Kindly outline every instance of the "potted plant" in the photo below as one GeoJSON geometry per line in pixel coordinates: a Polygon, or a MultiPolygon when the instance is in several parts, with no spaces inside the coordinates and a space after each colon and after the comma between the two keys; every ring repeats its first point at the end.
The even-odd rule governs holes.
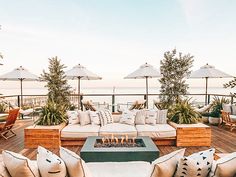
{"type": "Polygon", "coordinates": [[[201,113],[201,119],[203,123],[209,123],[209,118],[211,114],[208,112],[205,112],[201,113]]]}
{"type": "Polygon", "coordinates": [[[199,122],[199,120],[200,114],[196,111],[195,111],[190,102],[190,99],[186,99],[182,100],[179,99],[176,104],[175,104],[168,110],[169,112],[168,116],[170,120],[178,124],[194,124],[199,122]]]}

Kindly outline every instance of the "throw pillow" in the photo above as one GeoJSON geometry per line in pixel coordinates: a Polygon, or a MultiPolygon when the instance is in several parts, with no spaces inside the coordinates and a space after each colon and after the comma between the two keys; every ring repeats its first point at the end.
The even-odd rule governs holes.
{"type": "Polygon", "coordinates": [[[136,112],[128,110],[126,110],[122,112],[122,115],[120,119],[120,123],[131,125],[134,125],[136,112]]]}
{"type": "Polygon", "coordinates": [[[84,161],[75,153],[65,148],[61,147],[60,148],[60,156],[64,161],[66,165],[68,173],[70,177],[92,177],[91,173],[88,168],[84,161]]]}
{"type": "Polygon", "coordinates": [[[213,161],[213,166],[212,164],[211,172],[209,176],[212,177],[232,177],[236,176],[236,152],[235,152],[233,153],[232,153],[223,157],[216,161],[213,161]]]}
{"type": "Polygon", "coordinates": [[[20,154],[5,150],[2,152],[3,160],[3,161],[11,177],[38,177],[40,176],[39,173],[38,169],[37,164],[32,161],[26,157],[20,154]]]}
{"type": "Polygon", "coordinates": [[[211,167],[213,162],[215,149],[210,149],[208,150],[195,153],[187,157],[182,157],[179,162],[175,176],[176,177],[190,177],[188,176],[195,177],[207,177],[210,171],[211,171],[211,167]]]}
{"type": "Polygon", "coordinates": [[[67,113],[69,124],[74,125],[72,124],[77,124],[81,121],[79,121],[79,116],[78,111],[67,111],[67,113]]]}
{"type": "Polygon", "coordinates": [[[169,110],[165,109],[163,110],[158,110],[157,113],[158,111],[157,118],[157,124],[166,124],[167,122],[167,111],[169,110]]]}
{"type": "Polygon", "coordinates": [[[107,124],[113,123],[113,119],[112,115],[110,111],[106,109],[98,111],[98,114],[101,122],[101,126],[103,126],[107,124]]]}
{"type": "Polygon", "coordinates": [[[153,167],[154,165],[153,171],[151,175],[151,177],[173,177],[174,174],[176,170],[176,167],[180,158],[184,156],[185,150],[186,149],[181,149],[176,151],[175,151],[171,153],[158,158],[158,159],[152,162],[153,167]]]}
{"type": "Polygon", "coordinates": [[[145,123],[147,124],[154,125],[156,124],[157,111],[155,110],[147,110],[146,115],[145,123]]]}
{"type": "Polygon", "coordinates": [[[79,115],[80,121],[81,126],[87,125],[91,123],[90,116],[89,115],[89,111],[79,111],[79,115]]]}
{"type": "Polygon", "coordinates": [[[91,124],[94,125],[100,125],[101,124],[99,116],[97,111],[89,111],[89,115],[91,120],[91,124]]]}
{"type": "Polygon", "coordinates": [[[145,125],[146,114],[146,110],[141,110],[137,111],[135,118],[135,124],[138,125],[145,125]]]}
{"type": "Polygon", "coordinates": [[[38,146],[37,161],[38,166],[40,173],[41,176],[46,177],[65,177],[67,173],[66,172],[66,167],[64,162],[61,158],[54,154],[50,151],[40,146],[38,146]]]}

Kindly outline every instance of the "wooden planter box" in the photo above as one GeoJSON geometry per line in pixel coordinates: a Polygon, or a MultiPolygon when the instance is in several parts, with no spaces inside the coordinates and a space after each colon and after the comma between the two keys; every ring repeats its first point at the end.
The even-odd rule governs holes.
{"type": "Polygon", "coordinates": [[[61,146],[60,134],[61,130],[65,127],[65,123],[55,126],[40,126],[36,125],[30,126],[24,129],[24,142],[25,148],[37,148],[39,144],[41,146],[42,146],[46,148],[59,148],[59,146],[61,146]]]}
{"type": "Polygon", "coordinates": [[[176,129],[176,146],[211,146],[211,127],[206,125],[202,123],[194,124],[177,124],[173,122],[168,123],[176,129]]]}

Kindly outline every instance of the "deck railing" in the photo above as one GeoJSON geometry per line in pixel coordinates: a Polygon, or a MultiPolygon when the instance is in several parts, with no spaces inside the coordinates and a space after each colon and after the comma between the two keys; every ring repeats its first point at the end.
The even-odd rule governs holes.
{"type": "MultiPolygon", "coordinates": [[[[146,95],[144,94],[132,94],[128,93],[130,94],[86,94],[80,95],[81,99],[79,100],[92,100],[96,107],[101,108],[109,108],[112,112],[116,112],[120,110],[118,109],[124,108],[128,108],[135,100],[146,99],[146,95]]],[[[23,95],[23,103],[24,107],[31,107],[44,106],[47,100],[47,96],[45,95],[23,95]]],[[[202,106],[206,103],[204,103],[205,98],[205,94],[187,94],[182,96],[190,98],[195,105],[202,106]]],[[[3,96],[4,95],[0,96],[0,100],[2,100],[10,104],[19,106],[20,104],[20,95],[13,95],[3,96]]],[[[208,93],[207,98],[208,103],[210,103],[214,96],[220,97],[224,97],[229,99],[231,103],[234,103],[234,98],[232,95],[216,94],[209,94],[208,93]]],[[[154,108],[154,106],[153,99],[158,100],[160,94],[149,94],[149,104],[149,108],[154,108]]],[[[70,101],[77,106],[78,102],[78,94],[71,94],[70,97],[70,101]]]]}

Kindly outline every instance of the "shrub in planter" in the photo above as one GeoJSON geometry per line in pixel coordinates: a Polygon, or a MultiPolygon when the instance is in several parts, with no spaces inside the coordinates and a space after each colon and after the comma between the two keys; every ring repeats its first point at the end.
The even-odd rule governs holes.
{"type": "Polygon", "coordinates": [[[172,106],[171,107],[168,111],[169,111],[168,115],[169,119],[170,120],[176,123],[181,124],[191,124],[198,123],[200,119],[199,118],[201,115],[196,111],[195,111],[190,102],[190,99],[187,99],[183,100],[179,100],[172,106]]]}
{"type": "Polygon", "coordinates": [[[201,113],[201,119],[203,123],[209,123],[209,116],[212,115],[208,112],[203,112],[205,113],[201,113]]]}

